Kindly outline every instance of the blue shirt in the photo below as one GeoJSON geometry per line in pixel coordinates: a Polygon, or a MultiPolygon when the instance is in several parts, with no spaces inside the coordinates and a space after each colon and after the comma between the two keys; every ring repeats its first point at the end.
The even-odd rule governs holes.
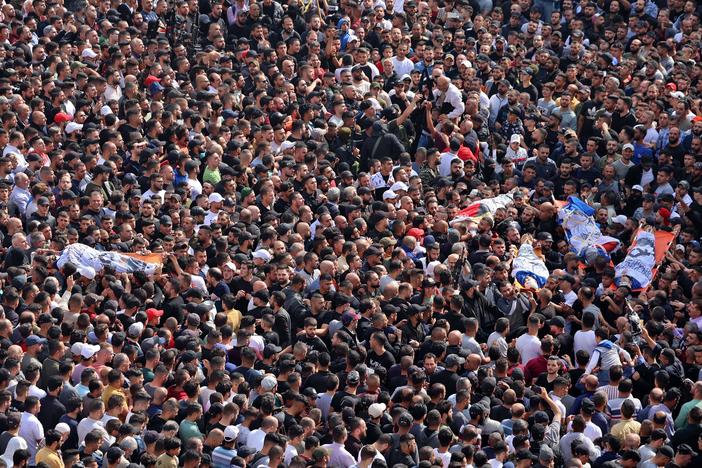
{"type": "Polygon", "coordinates": [[[232,449],[226,448],[222,446],[218,446],[213,450],[212,455],[212,463],[215,468],[230,468],[232,459],[237,455],[236,449],[232,449]]]}

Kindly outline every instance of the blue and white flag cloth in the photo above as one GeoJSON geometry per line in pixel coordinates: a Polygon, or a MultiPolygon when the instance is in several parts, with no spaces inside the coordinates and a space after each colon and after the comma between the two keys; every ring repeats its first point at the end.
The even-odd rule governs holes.
{"type": "Polygon", "coordinates": [[[559,210],[558,219],[564,230],[572,251],[589,263],[598,257],[610,258],[610,253],[620,248],[621,242],[615,238],[603,235],[593,217],[595,210],[577,197],[570,196],[566,205],[559,210]]]}
{"type": "Polygon", "coordinates": [[[517,256],[514,259],[512,265],[512,275],[519,284],[523,287],[533,288],[537,287],[540,288],[544,286],[549,275],[549,271],[544,262],[535,252],[531,244],[525,243],[520,246],[517,256]]]}
{"type": "Polygon", "coordinates": [[[656,263],[655,252],[656,239],[654,234],[647,231],[641,230],[636,237],[635,243],[623,261],[615,267],[615,283],[618,287],[622,282],[622,278],[627,277],[631,280],[631,289],[636,290],[646,288],[653,280],[656,263]]]}

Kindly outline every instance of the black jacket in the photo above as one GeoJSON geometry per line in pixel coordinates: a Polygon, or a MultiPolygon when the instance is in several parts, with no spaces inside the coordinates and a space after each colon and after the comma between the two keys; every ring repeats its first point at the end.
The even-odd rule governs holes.
{"type": "Polygon", "coordinates": [[[395,134],[387,133],[384,128],[378,131],[374,130],[373,136],[365,140],[361,149],[360,166],[360,170],[367,171],[369,167],[370,160],[382,156],[390,156],[394,161],[398,160],[401,153],[405,152],[405,148],[395,134]],[[380,141],[376,146],[379,139],[380,141]]]}
{"type": "Polygon", "coordinates": [[[496,320],[501,316],[482,293],[476,290],[472,298],[468,297],[464,292],[463,297],[464,301],[463,314],[468,317],[473,317],[479,319],[480,327],[476,339],[481,342],[487,340],[488,337],[494,330],[496,320]]]}

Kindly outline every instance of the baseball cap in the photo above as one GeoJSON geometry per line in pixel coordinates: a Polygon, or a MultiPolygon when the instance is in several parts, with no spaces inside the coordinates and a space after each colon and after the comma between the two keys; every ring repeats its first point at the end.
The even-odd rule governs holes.
{"type": "Polygon", "coordinates": [[[375,403],[371,404],[368,410],[368,414],[373,418],[377,418],[381,416],[385,411],[387,407],[384,403],[375,403]]]}
{"type": "Polygon", "coordinates": [[[347,383],[352,384],[356,384],[360,382],[360,375],[358,371],[354,370],[350,371],[352,372],[349,372],[346,378],[347,383]]]}
{"type": "Polygon", "coordinates": [[[672,459],[674,456],[674,450],[668,445],[663,445],[658,449],[656,453],[672,459]]]}
{"type": "Polygon", "coordinates": [[[451,354],[446,357],[445,363],[447,367],[451,367],[460,366],[464,364],[466,359],[462,357],[455,354],[451,354]]]}
{"type": "Polygon", "coordinates": [[[267,250],[263,249],[259,249],[252,254],[252,258],[255,259],[260,259],[265,261],[263,262],[268,262],[270,261],[272,257],[270,253],[267,250]]]}
{"type": "Polygon", "coordinates": [[[133,337],[139,337],[142,333],[144,329],[144,324],[140,322],[136,322],[129,326],[128,331],[128,336],[133,337]]]}
{"type": "Polygon", "coordinates": [[[617,215],[612,218],[612,224],[616,224],[625,225],[628,218],[624,215],[617,215]]]}
{"type": "Polygon", "coordinates": [[[584,398],[582,402],[581,403],[581,410],[587,413],[592,413],[594,412],[596,407],[595,406],[594,402],[589,398],[584,398]]]}
{"type": "Polygon", "coordinates": [[[159,318],[163,315],[164,311],[162,310],[157,309],[153,308],[150,308],[146,310],[146,315],[147,313],[148,320],[153,320],[151,319],[159,318]]]}
{"type": "Polygon", "coordinates": [[[34,345],[46,343],[47,340],[37,335],[30,335],[26,340],[25,342],[27,346],[34,346],[34,345]]]}
{"type": "Polygon", "coordinates": [[[565,328],[566,323],[564,318],[559,316],[556,316],[550,320],[550,325],[552,326],[556,326],[561,328],[565,328]]]}
{"type": "Polygon", "coordinates": [[[222,195],[216,192],[209,195],[208,200],[211,203],[219,203],[223,201],[224,199],[222,195]]]}
{"type": "Polygon", "coordinates": [[[236,439],[238,437],[239,431],[237,427],[232,425],[230,425],[224,428],[224,440],[227,441],[232,441],[236,439]]]}
{"type": "Polygon", "coordinates": [[[361,317],[358,314],[352,311],[346,311],[342,316],[342,322],[345,326],[353,322],[353,320],[357,320],[361,317]]]}
{"type": "Polygon", "coordinates": [[[681,455],[689,455],[696,456],[697,452],[694,451],[690,445],[686,444],[680,444],[677,449],[677,453],[681,455]]]}
{"type": "Polygon", "coordinates": [[[274,389],[277,384],[277,380],[273,377],[269,375],[269,376],[264,377],[262,381],[261,382],[261,386],[265,389],[263,390],[270,391],[274,389]]]}
{"type": "Polygon", "coordinates": [[[403,413],[398,419],[398,425],[402,427],[411,427],[413,422],[413,418],[407,413],[403,413]]]}

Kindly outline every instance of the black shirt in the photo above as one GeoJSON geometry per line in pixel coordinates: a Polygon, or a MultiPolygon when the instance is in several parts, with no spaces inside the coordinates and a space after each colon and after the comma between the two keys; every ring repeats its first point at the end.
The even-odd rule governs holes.
{"type": "Polygon", "coordinates": [[[37,417],[45,428],[54,428],[58,423],[62,415],[66,414],[66,408],[57,398],[51,395],[48,395],[41,399],[41,406],[37,417]]]}
{"type": "Polygon", "coordinates": [[[386,350],[382,355],[378,355],[373,351],[368,352],[368,363],[370,367],[377,368],[381,368],[388,369],[396,363],[394,356],[386,350]]]}

